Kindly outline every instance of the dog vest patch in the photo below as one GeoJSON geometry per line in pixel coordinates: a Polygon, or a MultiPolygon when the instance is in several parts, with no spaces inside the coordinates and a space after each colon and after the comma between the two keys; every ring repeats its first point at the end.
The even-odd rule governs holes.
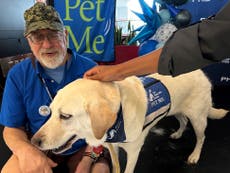
{"type": "MultiPolygon", "coordinates": [[[[168,91],[166,87],[158,80],[153,78],[147,77],[139,77],[139,78],[143,84],[145,89],[148,102],[147,108],[146,117],[143,129],[153,122],[155,120],[167,114],[170,108],[170,96],[168,91]]],[[[124,124],[122,111],[122,107],[121,105],[115,124],[107,131],[107,135],[106,142],[114,143],[119,142],[124,142],[126,139],[126,135],[124,129],[124,124]]]]}
{"type": "Polygon", "coordinates": [[[147,97],[148,103],[145,122],[144,127],[145,128],[155,120],[167,114],[170,108],[170,102],[171,104],[169,92],[166,87],[158,80],[154,78],[148,77],[141,77],[139,78],[143,84],[146,91],[146,95],[147,97]]]}

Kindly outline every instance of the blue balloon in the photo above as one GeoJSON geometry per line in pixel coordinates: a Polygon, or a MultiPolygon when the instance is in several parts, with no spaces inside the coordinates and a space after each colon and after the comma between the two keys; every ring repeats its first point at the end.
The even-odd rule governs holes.
{"type": "Polygon", "coordinates": [[[187,3],[188,0],[163,0],[165,3],[169,4],[173,4],[175,6],[179,6],[184,4],[187,3]]]}
{"type": "Polygon", "coordinates": [[[158,44],[159,43],[155,40],[148,40],[144,42],[139,46],[138,53],[139,56],[146,54],[154,50],[155,50],[155,49],[158,44]]]}
{"type": "Polygon", "coordinates": [[[172,17],[175,17],[181,10],[182,9],[177,9],[177,8],[171,5],[165,4],[169,11],[172,17]]]}
{"type": "Polygon", "coordinates": [[[132,12],[136,15],[144,22],[146,23],[145,25],[141,27],[141,29],[139,33],[129,41],[128,45],[130,45],[137,41],[139,41],[139,43],[143,43],[146,40],[150,38],[154,34],[158,27],[162,24],[160,15],[158,13],[155,8],[155,4],[154,7],[154,8],[149,7],[147,3],[143,0],[139,0],[139,2],[143,12],[143,14],[138,13],[136,12],[132,12]]]}

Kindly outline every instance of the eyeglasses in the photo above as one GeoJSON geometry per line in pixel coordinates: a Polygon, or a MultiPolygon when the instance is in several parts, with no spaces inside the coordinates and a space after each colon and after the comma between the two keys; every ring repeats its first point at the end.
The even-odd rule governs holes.
{"type": "Polygon", "coordinates": [[[38,45],[43,43],[46,37],[48,41],[54,43],[52,42],[60,41],[63,35],[63,33],[59,32],[49,32],[45,34],[39,33],[31,33],[28,37],[31,41],[32,43],[37,44],[38,44],[38,45]]]}

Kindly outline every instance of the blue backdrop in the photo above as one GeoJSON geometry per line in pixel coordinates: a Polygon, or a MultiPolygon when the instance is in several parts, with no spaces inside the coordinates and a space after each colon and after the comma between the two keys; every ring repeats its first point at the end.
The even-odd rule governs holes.
{"type": "Polygon", "coordinates": [[[75,48],[78,53],[88,57],[96,61],[105,62],[114,61],[114,38],[115,4],[115,0],[62,0],[54,0],[54,6],[59,12],[68,31],[69,35],[69,48],[75,48]]]}
{"type": "Polygon", "coordinates": [[[190,12],[192,16],[191,23],[193,23],[200,20],[202,18],[206,18],[215,14],[230,0],[188,0],[185,4],[178,7],[180,9],[186,9],[190,12]]]}

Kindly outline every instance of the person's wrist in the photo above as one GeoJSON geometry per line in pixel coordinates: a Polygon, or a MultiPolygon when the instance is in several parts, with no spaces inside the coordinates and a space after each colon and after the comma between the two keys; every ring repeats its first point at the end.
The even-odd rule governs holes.
{"type": "Polygon", "coordinates": [[[85,153],[87,152],[85,152],[83,155],[82,160],[82,161],[86,162],[90,164],[94,163],[94,161],[91,157],[87,156],[86,155],[85,153]]]}
{"type": "Polygon", "coordinates": [[[83,157],[89,158],[93,161],[91,162],[96,162],[98,159],[103,153],[103,146],[101,145],[97,147],[87,147],[84,153],[83,152],[83,157]]]}
{"type": "Polygon", "coordinates": [[[91,152],[93,148],[92,146],[88,145],[87,145],[84,152],[91,152]]]}
{"type": "Polygon", "coordinates": [[[16,147],[17,145],[16,150],[15,148],[12,152],[17,156],[19,156],[23,154],[28,152],[29,151],[36,149],[39,150],[37,148],[30,143],[26,141],[22,141],[21,143],[20,141],[20,145],[18,141],[18,145],[17,143],[16,147]]]}
{"type": "Polygon", "coordinates": [[[127,77],[126,72],[126,68],[123,66],[126,66],[122,63],[120,64],[115,65],[116,70],[115,68],[115,74],[113,75],[116,75],[118,80],[122,80],[126,78],[127,77]]]}

